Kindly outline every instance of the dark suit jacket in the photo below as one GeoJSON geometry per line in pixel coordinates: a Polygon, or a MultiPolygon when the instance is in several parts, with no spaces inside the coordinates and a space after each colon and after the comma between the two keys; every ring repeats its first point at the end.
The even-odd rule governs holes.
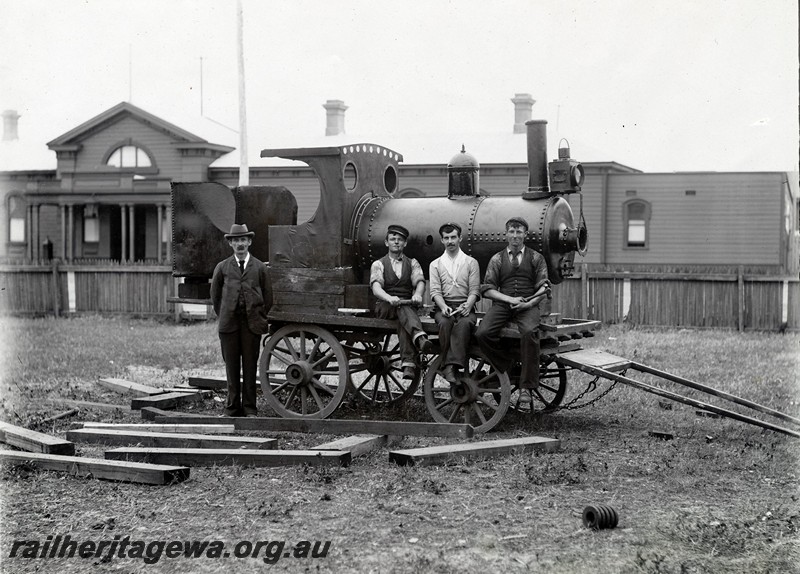
{"type": "Polygon", "coordinates": [[[244,295],[247,323],[251,332],[258,334],[264,334],[268,331],[267,315],[272,303],[272,294],[266,265],[251,255],[243,274],[240,270],[236,259],[233,255],[217,264],[212,277],[211,288],[211,296],[213,307],[218,317],[218,331],[222,333],[238,331],[239,321],[235,313],[241,289],[244,295]]]}

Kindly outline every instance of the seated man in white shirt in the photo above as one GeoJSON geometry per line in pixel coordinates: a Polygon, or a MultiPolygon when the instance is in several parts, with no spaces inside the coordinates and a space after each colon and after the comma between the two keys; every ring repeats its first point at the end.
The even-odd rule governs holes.
{"type": "Polygon", "coordinates": [[[377,297],[376,314],[379,318],[397,319],[399,323],[398,330],[399,346],[402,363],[404,379],[414,379],[417,375],[418,350],[426,353],[431,350],[432,344],[424,333],[419,316],[411,306],[401,305],[401,301],[410,299],[413,305],[417,306],[421,305],[425,287],[424,276],[418,261],[403,254],[409,233],[405,227],[398,225],[389,225],[385,241],[389,254],[371,264],[370,283],[373,294],[377,297]]]}
{"type": "Polygon", "coordinates": [[[480,272],[477,260],[460,250],[462,228],[457,223],[446,223],[439,228],[440,238],[445,247],[445,254],[431,262],[429,270],[430,286],[430,294],[437,307],[434,317],[439,327],[442,375],[450,384],[457,383],[458,371],[468,366],[467,351],[473,328],[477,321],[474,306],[479,297],[480,283],[480,272]]]}

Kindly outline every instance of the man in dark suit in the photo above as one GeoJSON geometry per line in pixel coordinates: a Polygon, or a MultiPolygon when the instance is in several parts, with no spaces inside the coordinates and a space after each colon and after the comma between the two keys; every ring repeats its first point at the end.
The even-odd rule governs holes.
{"type": "Polygon", "coordinates": [[[525,218],[513,217],[506,222],[506,238],[508,246],[490,259],[481,289],[483,297],[494,301],[477,328],[475,336],[481,349],[499,371],[507,372],[513,364],[514,356],[501,344],[500,333],[507,322],[516,323],[520,333],[520,356],[522,365],[519,388],[538,388],[540,348],[538,330],[540,319],[539,303],[549,294],[549,286],[547,265],[542,255],[531,248],[526,248],[524,241],[529,227],[525,218]]]}
{"type": "Polygon", "coordinates": [[[224,412],[225,416],[257,416],[256,397],[257,369],[261,338],[268,330],[267,316],[272,300],[266,265],[251,255],[249,250],[254,232],[248,230],[246,225],[234,224],[225,236],[233,251],[233,255],[217,264],[211,281],[211,297],[214,309],[218,317],[218,328],[223,358],[226,368],[228,394],[224,412]]]}

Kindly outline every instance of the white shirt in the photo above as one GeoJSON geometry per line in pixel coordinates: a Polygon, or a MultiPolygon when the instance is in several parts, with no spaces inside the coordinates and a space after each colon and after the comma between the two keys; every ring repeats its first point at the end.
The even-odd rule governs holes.
{"type": "MultiPolygon", "coordinates": [[[[250,255],[249,251],[248,251],[244,260],[244,267],[246,268],[250,258],[250,255]]],[[[241,260],[240,260],[234,255],[235,260],[236,258],[237,265],[241,266],[239,263],[241,260]]]]}

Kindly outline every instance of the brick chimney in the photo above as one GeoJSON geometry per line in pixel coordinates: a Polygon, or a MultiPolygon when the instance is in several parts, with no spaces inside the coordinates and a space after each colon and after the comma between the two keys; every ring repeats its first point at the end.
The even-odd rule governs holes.
{"type": "Polygon", "coordinates": [[[344,122],[345,116],[345,111],[349,108],[340,100],[329,100],[322,106],[326,109],[327,115],[326,132],[326,136],[345,134],[345,126],[344,122]]]}
{"type": "Polygon", "coordinates": [[[18,140],[18,120],[20,116],[15,110],[6,110],[2,113],[3,119],[3,134],[2,141],[11,141],[18,140]]]}
{"type": "Polygon", "coordinates": [[[529,93],[518,93],[510,100],[514,103],[515,109],[515,121],[513,131],[514,134],[523,133],[527,133],[526,122],[532,119],[532,108],[536,101],[535,101],[529,93]]]}

